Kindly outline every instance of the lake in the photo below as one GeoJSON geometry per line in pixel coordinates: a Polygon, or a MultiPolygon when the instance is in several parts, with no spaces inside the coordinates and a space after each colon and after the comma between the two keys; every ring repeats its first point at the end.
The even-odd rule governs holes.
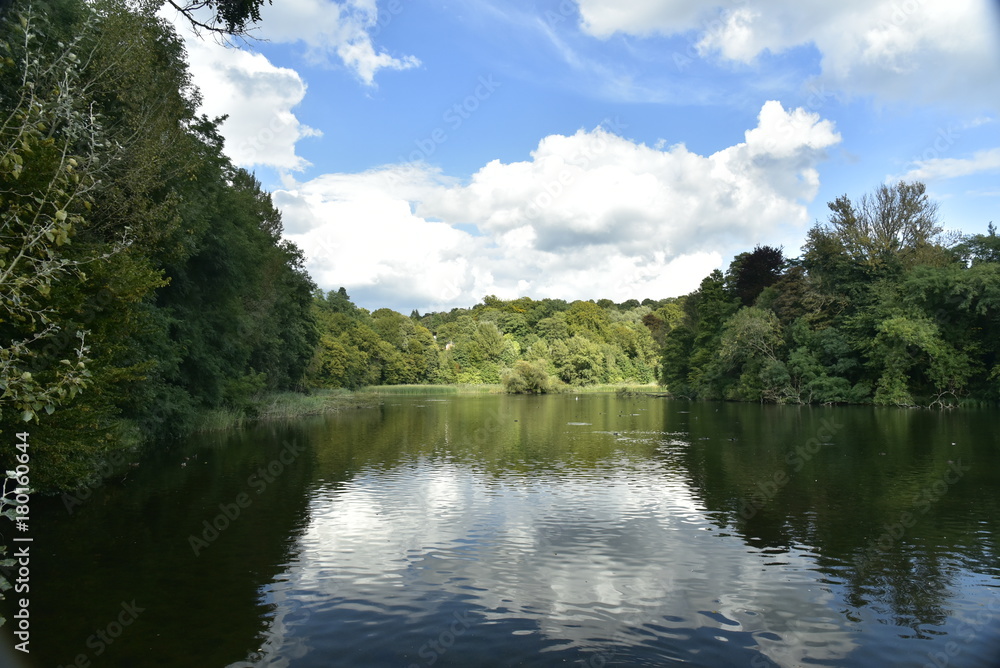
{"type": "Polygon", "coordinates": [[[1000,664],[1000,441],[997,412],[752,405],[593,394],[532,397],[428,394],[386,397],[383,407],[196,438],[132,467],[125,478],[74,498],[32,499],[31,653],[25,666],[313,667],[352,666],[664,666],[952,666],[993,668],[1000,664]]]}

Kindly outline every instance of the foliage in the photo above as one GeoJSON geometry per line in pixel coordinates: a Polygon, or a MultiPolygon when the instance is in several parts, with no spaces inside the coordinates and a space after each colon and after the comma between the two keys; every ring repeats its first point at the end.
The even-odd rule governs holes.
{"type": "Polygon", "coordinates": [[[635,299],[620,305],[610,302],[517,299],[506,301],[491,295],[470,309],[454,309],[448,313],[411,313],[410,318],[384,308],[371,313],[352,304],[345,289],[315,295],[314,306],[321,328],[321,339],[307,378],[313,387],[357,387],[376,384],[421,383],[501,384],[516,392],[548,391],[554,381],[580,386],[620,382],[647,383],[655,377],[657,346],[652,334],[676,323],[680,316],[675,299],[641,305],[635,299]]]}
{"type": "Polygon", "coordinates": [[[858,263],[872,268],[899,266],[906,268],[932,262],[942,230],[937,219],[937,205],[929,200],[923,183],[898,182],[894,185],[882,184],[871,194],[865,194],[856,205],[845,195],[828,204],[832,212],[826,233],[835,236],[849,258],[858,263]]]}
{"type": "Polygon", "coordinates": [[[502,382],[505,390],[510,393],[519,394],[543,394],[551,391],[552,387],[551,379],[547,371],[545,360],[536,360],[532,362],[520,360],[515,363],[513,368],[504,372],[502,382]]]}
{"type": "MultiPolygon", "coordinates": [[[[231,36],[242,38],[249,36],[255,23],[261,22],[260,11],[264,4],[264,0],[165,0],[162,5],[171,7],[183,16],[195,32],[211,34],[224,41],[231,36]]],[[[133,3],[142,11],[151,12],[156,10],[161,4],[161,0],[138,0],[133,3]]],[[[267,4],[271,4],[271,0],[267,0],[267,4]]]]}
{"type": "Polygon", "coordinates": [[[150,442],[190,431],[200,410],[254,411],[254,394],[297,388],[319,339],[313,316],[313,284],[304,270],[300,250],[281,240],[281,217],[254,177],[228,163],[214,122],[196,115],[197,93],[191,86],[181,42],[163,22],[110,1],[41,0],[33,5],[17,3],[0,19],[0,303],[0,434],[11,434],[29,420],[34,448],[33,481],[42,489],[80,485],[119,450],[134,448],[136,430],[150,442]]]}
{"type": "Polygon", "coordinates": [[[782,250],[767,246],[757,245],[751,253],[742,253],[736,256],[730,267],[729,276],[732,290],[744,306],[751,306],[762,291],[776,282],[784,267],[785,261],[782,250]]]}
{"type": "Polygon", "coordinates": [[[0,418],[11,411],[24,422],[37,420],[41,411],[50,414],[91,383],[86,330],[72,331],[56,317],[52,291],[61,281],[85,278],[84,268],[91,262],[107,258],[121,247],[82,253],[66,253],[93,201],[93,193],[105,169],[100,162],[114,156],[115,150],[102,152],[106,139],[100,118],[88,113],[87,84],[81,58],[89,55],[82,36],[39,59],[45,37],[46,21],[30,9],[9,21],[0,44],[0,65],[4,91],[9,93],[0,128],[0,340],[6,342],[0,352],[0,418]],[[42,372],[32,373],[33,363],[46,347],[67,334],[79,342],[56,363],[42,372]]]}
{"type": "Polygon", "coordinates": [[[779,263],[780,251],[757,249],[737,256],[726,275],[715,272],[683,300],[685,316],[664,338],[660,379],[676,395],[775,402],[822,403],[871,401],[877,404],[950,406],[971,398],[1000,400],[1000,345],[993,333],[1000,325],[1000,248],[992,224],[986,234],[948,241],[937,222],[937,209],[919,182],[882,185],[855,205],[845,196],[830,203],[830,220],[811,229],[801,258],[779,263]],[[766,279],[749,281],[748,268],[756,256],[764,269],[752,272],[766,279]]]}

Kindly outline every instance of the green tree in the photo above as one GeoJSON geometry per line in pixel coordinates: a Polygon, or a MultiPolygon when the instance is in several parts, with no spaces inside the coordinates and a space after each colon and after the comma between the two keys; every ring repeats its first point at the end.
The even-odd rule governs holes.
{"type": "Polygon", "coordinates": [[[701,282],[699,289],[684,299],[685,320],[668,334],[661,361],[661,381],[673,394],[685,396],[698,396],[706,398],[721,396],[722,391],[717,382],[722,368],[717,362],[723,323],[738,309],[738,301],[731,297],[725,287],[725,279],[721,271],[715,270],[701,282]]]}
{"type": "Polygon", "coordinates": [[[10,403],[26,401],[31,392],[32,436],[39,463],[33,481],[44,487],[73,485],[87,478],[114,449],[128,446],[140,431],[151,439],[187,432],[198,409],[225,404],[240,406],[256,391],[296,386],[317,338],[310,321],[312,288],[297,248],[280,240],[280,217],[252,175],[234,168],[222,154],[216,124],[196,116],[197,96],[191,88],[180,41],[157,18],[132,12],[113,2],[80,3],[75,0],[40,0],[37,15],[19,6],[0,20],[0,49],[5,49],[0,74],[3,162],[0,172],[0,234],[5,274],[0,295],[11,298],[0,316],[0,366],[11,379],[0,394],[0,430],[17,429],[10,403]]]}
{"type": "Polygon", "coordinates": [[[512,369],[505,370],[502,376],[502,383],[506,392],[518,394],[542,394],[551,391],[551,380],[548,374],[545,360],[536,360],[532,362],[522,360],[518,360],[512,369]]]}
{"type": "Polygon", "coordinates": [[[883,321],[879,326],[873,349],[873,364],[882,368],[874,399],[875,403],[887,405],[914,405],[913,391],[923,376],[929,381],[932,390],[940,401],[944,394],[955,395],[963,390],[971,371],[971,365],[968,357],[941,339],[937,326],[927,318],[898,316],[883,321]],[[915,367],[925,370],[911,375],[910,371],[915,367]]]}
{"type": "Polygon", "coordinates": [[[871,194],[864,194],[856,205],[844,195],[829,204],[831,210],[830,227],[850,257],[859,263],[872,267],[899,265],[909,267],[921,262],[933,262],[938,253],[942,229],[938,222],[938,206],[927,197],[925,184],[917,182],[909,183],[901,181],[891,185],[882,184],[871,194]]]}
{"type": "Polygon", "coordinates": [[[599,340],[603,338],[610,321],[606,309],[591,301],[574,301],[565,313],[565,320],[570,335],[582,335],[599,340]]]}
{"type": "Polygon", "coordinates": [[[569,338],[571,334],[567,323],[565,314],[560,312],[548,317],[542,319],[538,321],[536,328],[538,335],[551,343],[560,340],[564,340],[569,338]]]}
{"type": "Polygon", "coordinates": [[[984,263],[1000,263],[1000,235],[996,235],[996,226],[990,221],[985,235],[971,235],[964,238],[956,248],[956,252],[967,264],[972,265],[984,263]]]}
{"type": "Polygon", "coordinates": [[[736,256],[730,266],[727,278],[734,293],[744,306],[751,306],[763,290],[776,282],[780,276],[785,264],[785,259],[780,248],[757,245],[751,253],[742,253],[736,256]]]}
{"type": "Polygon", "coordinates": [[[124,244],[87,253],[67,253],[93,202],[93,194],[104,171],[100,148],[105,140],[102,124],[89,113],[86,91],[89,84],[82,63],[89,54],[85,40],[93,24],[85,24],[82,35],[53,51],[45,50],[47,24],[41,16],[29,10],[7,20],[0,41],[2,88],[10,94],[0,127],[0,339],[5,342],[0,351],[0,415],[13,410],[23,421],[36,420],[41,410],[49,414],[90,384],[88,332],[82,329],[71,332],[76,344],[58,363],[41,372],[31,373],[40,351],[70,332],[56,317],[52,291],[68,279],[84,280],[87,265],[119,251],[124,244]]]}
{"type": "Polygon", "coordinates": [[[606,376],[605,358],[600,347],[585,337],[577,335],[565,340],[557,340],[551,346],[553,361],[559,379],[568,384],[579,385],[586,385],[602,382],[606,376]]]}
{"type": "Polygon", "coordinates": [[[260,11],[264,4],[264,0],[165,0],[132,0],[133,4],[139,9],[152,14],[161,6],[169,6],[181,14],[197,34],[208,33],[224,40],[231,36],[242,38],[250,36],[254,24],[261,21],[260,11]]]}
{"type": "Polygon", "coordinates": [[[739,375],[739,382],[730,398],[749,400],[786,401],[790,394],[789,383],[791,378],[780,356],[783,340],[780,323],[773,312],[754,307],[743,307],[724,323],[720,337],[719,360],[729,370],[739,375]]]}

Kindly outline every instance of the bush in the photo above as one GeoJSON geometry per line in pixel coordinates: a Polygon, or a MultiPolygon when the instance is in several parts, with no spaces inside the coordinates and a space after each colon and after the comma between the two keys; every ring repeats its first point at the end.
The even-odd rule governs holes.
{"type": "Polygon", "coordinates": [[[546,369],[546,364],[544,360],[536,360],[532,362],[521,360],[515,363],[512,369],[505,370],[502,376],[502,382],[505,392],[519,394],[538,394],[550,392],[552,388],[551,381],[546,369]]]}

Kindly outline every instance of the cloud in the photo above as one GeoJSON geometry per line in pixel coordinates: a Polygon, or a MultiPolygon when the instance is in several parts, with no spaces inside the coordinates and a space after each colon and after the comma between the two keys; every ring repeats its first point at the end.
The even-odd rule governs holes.
{"type": "Polygon", "coordinates": [[[291,110],[302,101],[306,91],[306,85],[294,70],[274,66],[263,55],[221,46],[187,34],[185,40],[193,81],[203,95],[201,111],[210,117],[228,115],[228,119],[222,124],[221,131],[226,141],[225,152],[236,164],[244,167],[267,166],[283,170],[302,170],[309,164],[296,153],[296,142],[305,137],[320,136],[320,132],[301,123],[291,110]]]}
{"type": "Polygon", "coordinates": [[[695,252],[715,247],[719,236],[728,238],[736,230],[756,233],[780,224],[804,221],[801,202],[814,198],[819,180],[814,165],[822,156],[823,150],[841,140],[831,123],[801,109],[788,112],[775,100],[763,105],[757,127],[745,133],[746,141],[706,157],[692,153],[682,143],[664,150],[638,144],[600,128],[570,136],[554,135],[542,139],[530,161],[508,164],[492,161],[473,176],[470,184],[431,193],[417,212],[449,220],[472,222],[485,232],[522,240],[530,238],[533,249],[550,252],[566,248],[611,244],[638,254],[653,240],[668,251],[695,252]]]}
{"type": "Polygon", "coordinates": [[[314,62],[328,64],[335,58],[369,87],[374,85],[374,77],[381,70],[403,70],[420,66],[420,60],[411,54],[397,57],[377,48],[373,41],[373,35],[397,13],[404,10],[405,5],[394,3],[380,13],[374,0],[347,0],[343,2],[328,0],[283,0],[279,3],[265,5],[261,10],[260,37],[279,43],[301,43],[306,46],[308,57],[314,62]]]}
{"type": "Polygon", "coordinates": [[[282,211],[286,235],[305,250],[310,274],[321,287],[332,290],[344,285],[356,301],[381,306],[448,304],[460,295],[494,287],[489,277],[473,265],[474,259],[481,251],[475,237],[446,223],[429,221],[413,214],[410,201],[421,192],[447,181],[429,168],[404,165],[351,174],[330,174],[274,192],[274,203],[282,211]]]}
{"type": "Polygon", "coordinates": [[[706,157],[692,152],[682,144],[660,149],[631,141],[603,128],[543,138],[526,162],[490,162],[462,184],[423,164],[392,165],[358,174],[330,174],[275,193],[290,237],[305,250],[313,277],[324,289],[346,286],[352,295],[367,304],[397,308],[444,308],[475,303],[485,295],[579,298],[658,298],[688,293],[727,256],[756,243],[799,232],[807,221],[806,204],[815,197],[819,183],[816,167],[827,148],[841,141],[832,123],[801,109],[787,111],[776,100],[763,105],[756,127],[746,132],[744,141],[706,157]],[[478,229],[478,235],[457,227],[478,229]]]}
{"type": "Polygon", "coordinates": [[[625,3],[602,0],[576,0],[580,10],[582,26],[587,32],[598,37],[606,38],[617,32],[641,35],[646,35],[656,32],[672,33],[695,29],[705,14],[704,8],[697,3],[683,2],[662,2],[642,0],[625,3]]]}
{"type": "MultiPolygon", "coordinates": [[[[224,47],[215,41],[193,35],[187,21],[176,12],[163,9],[160,15],[175,24],[185,43],[191,75],[203,98],[202,112],[211,117],[229,115],[220,130],[226,141],[225,153],[240,167],[268,166],[281,170],[301,171],[310,165],[296,153],[296,143],[302,138],[320,136],[321,132],[300,122],[292,111],[305,97],[306,84],[295,70],[274,66],[263,54],[241,49],[224,47]]],[[[373,86],[376,74],[383,69],[402,70],[420,66],[420,61],[414,56],[395,57],[374,46],[373,37],[395,14],[378,11],[375,0],[283,0],[277,7],[266,3],[262,9],[262,19],[252,33],[257,38],[279,43],[300,43],[306,46],[308,57],[315,63],[328,64],[336,60],[367,86],[373,86]]],[[[392,5],[402,11],[402,5],[392,5]]]]}
{"type": "Polygon", "coordinates": [[[932,181],[950,179],[968,176],[980,173],[1000,170],[1000,148],[978,151],[970,158],[938,158],[916,161],[916,166],[900,178],[907,180],[932,181]]]}
{"type": "Polygon", "coordinates": [[[996,109],[995,82],[1000,72],[1000,56],[993,11],[986,2],[946,3],[917,0],[847,0],[836,3],[803,3],[792,0],[758,0],[754,2],[704,4],[670,0],[638,0],[626,4],[616,0],[578,0],[582,30],[601,39],[619,33],[643,36],[697,34],[695,48],[702,56],[749,64],[764,52],[779,53],[795,47],[813,45],[821,54],[821,82],[851,93],[890,99],[942,103],[960,106],[971,104],[996,109]]]}

